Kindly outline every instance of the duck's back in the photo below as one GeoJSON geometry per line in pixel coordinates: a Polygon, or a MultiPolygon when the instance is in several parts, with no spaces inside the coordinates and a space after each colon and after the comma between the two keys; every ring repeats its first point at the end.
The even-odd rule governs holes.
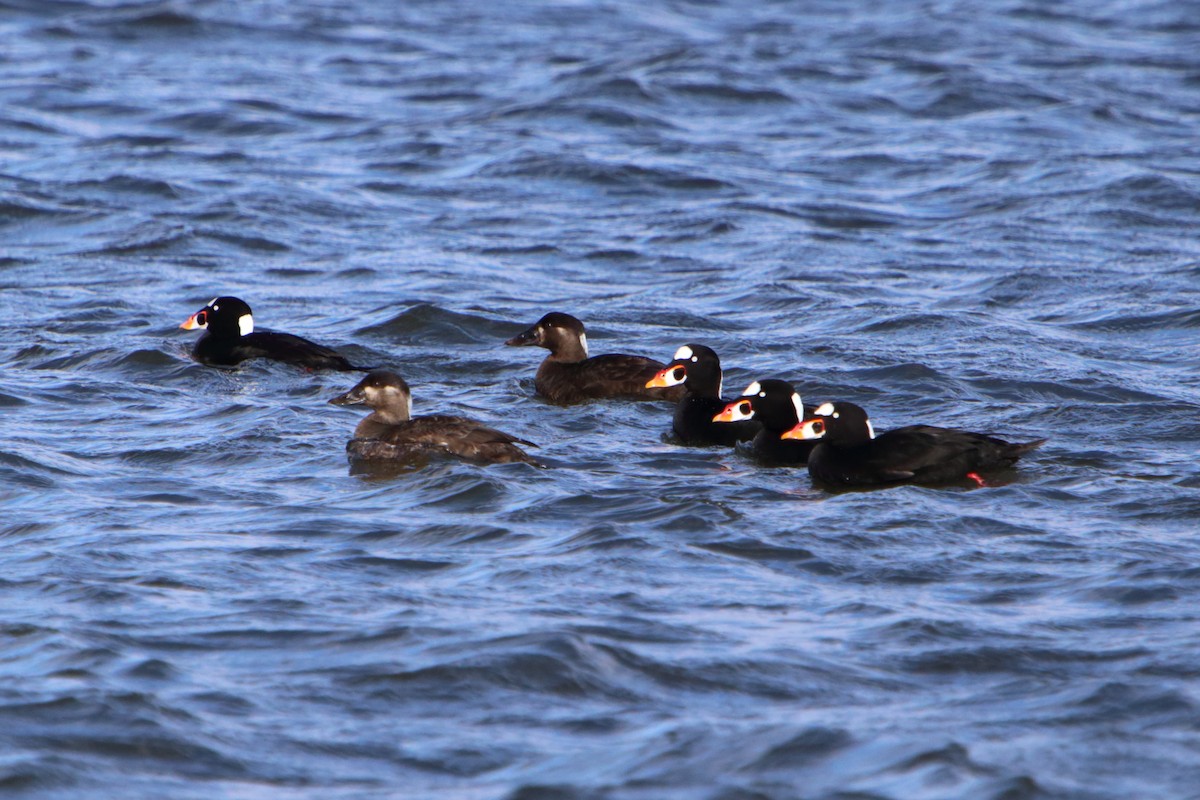
{"type": "Polygon", "coordinates": [[[219,338],[207,333],[198,341],[193,351],[194,358],[201,363],[213,366],[234,366],[250,359],[263,358],[312,369],[326,369],[340,371],[354,371],[360,369],[332,349],[293,334],[269,331],[256,331],[245,335],[229,338],[219,338]]]}
{"type": "Polygon", "coordinates": [[[931,484],[959,481],[975,472],[998,469],[1013,464],[1023,455],[1041,445],[1045,440],[1022,443],[1011,443],[989,435],[932,426],[914,425],[895,429],[856,447],[843,448],[823,445],[815,449],[809,462],[809,469],[814,478],[831,485],[875,485],[900,482],[931,484]]]}
{"type": "Polygon", "coordinates": [[[684,386],[647,389],[646,385],[665,365],[645,357],[621,354],[606,354],[575,362],[561,362],[548,357],[540,366],[535,379],[537,392],[555,404],[572,404],[595,399],[623,399],[679,401],[684,395],[684,386]]]}
{"type": "Polygon", "coordinates": [[[536,464],[535,460],[517,445],[537,446],[532,443],[486,426],[468,418],[448,415],[429,415],[414,418],[389,427],[372,438],[355,438],[348,443],[347,450],[354,457],[368,459],[405,459],[429,452],[444,451],[469,460],[500,463],[517,462],[536,464]]]}

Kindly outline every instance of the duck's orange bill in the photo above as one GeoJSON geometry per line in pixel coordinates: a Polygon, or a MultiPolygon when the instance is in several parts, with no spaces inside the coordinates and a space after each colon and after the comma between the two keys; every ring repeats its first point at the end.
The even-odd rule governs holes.
{"type": "Polygon", "coordinates": [[[197,314],[193,314],[179,326],[181,329],[188,330],[192,330],[200,328],[201,326],[197,321],[198,311],[197,314]]]}
{"type": "Polygon", "coordinates": [[[820,418],[811,418],[800,422],[792,428],[781,434],[781,439],[814,440],[823,438],[825,431],[825,421],[820,418]]]}
{"type": "Polygon", "coordinates": [[[645,384],[645,388],[664,388],[674,384],[667,382],[672,369],[666,368],[659,372],[645,384]]]}
{"type": "Polygon", "coordinates": [[[713,417],[712,422],[732,422],[739,421],[751,418],[753,414],[748,400],[738,400],[729,404],[720,412],[713,417]]]}

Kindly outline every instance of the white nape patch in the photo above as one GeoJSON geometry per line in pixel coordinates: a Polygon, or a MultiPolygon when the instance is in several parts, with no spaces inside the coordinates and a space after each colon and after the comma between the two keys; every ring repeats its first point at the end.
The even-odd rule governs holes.
{"type": "Polygon", "coordinates": [[[793,392],[791,396],[792,403],[796,412],[798,421],[804,419],[805,415],[802,400],[798,392],[793,392]]]}
{"type": "Polygon", "coordinates": [[[760,383],[758,381],[754,381],[746,387],[741,396],[746,396],[761,395],[762,391],[760,383]]]}
{"type": "Polygon", "coordinates": [[[815,415],[822,416],[834,416],[834,406],[832,402],[827,402],[820,405],[814,412],[815,415]]]}
{"type": "Polygon", "coordinates": [[[874,439],[875,437],[875,433],[871,423],[868,419],[866,422],[869,438],[874,439]]]}
{"type": "Polygon", "coordinates": [[[719,378],[718,385],[717,397],[719,398],[723,397],[723,378],[719,378]]]}
{"type": "Polygon", "coordinates": [[[585,358],[588,356],[588,348],[586,334],[582,332],[579,337],[579,340],[583,350],[585,358]]]}
{"type": "Polygon", "coordinates": [[[679,348],[675,353],[673,359],[678,361],[692,359],[694,362],[695,358],[693,352],[689,346],[685,345],[679,348]]]}
{"type": "Polygon", "coordinates": [[[253,332],[254,328],[253,319],[251,314],[245,314],[239,317],[238,322],[240,333],[243,336],[247,335],[253,332]]]}

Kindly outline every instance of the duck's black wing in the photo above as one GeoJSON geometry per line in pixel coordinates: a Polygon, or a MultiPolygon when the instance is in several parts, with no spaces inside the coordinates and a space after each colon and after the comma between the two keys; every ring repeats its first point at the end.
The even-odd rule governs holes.
{"type": "Polygon", "coordinates": [[[960,430],[921,425],[913,425],[889,431],[873,440],[868,448],[863,448],[863,457],[859,465],[864,472],[879,477],[877,482],[904,481],[935,483],[963,480],[970,473],[997,469],[1011,465],[1026,453],[1040,446],[1045,440],[1022,443],[1012,443],[989,435],[960,430]]]}
{"type": "Polygon", "coordinates": [[[240,361],[252,358],[266,358],[311,369],[326,369],[340,371],[368,371],[373,368],[357,366],[332,349],[293,334],[270,331],[256,331],[240,337],[232,344],[231,349],[240,361]]]}

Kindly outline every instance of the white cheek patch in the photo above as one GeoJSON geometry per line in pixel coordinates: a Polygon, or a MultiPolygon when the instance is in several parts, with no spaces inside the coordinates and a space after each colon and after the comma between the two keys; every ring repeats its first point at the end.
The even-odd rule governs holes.
{"type": "Polygon", "coordinates": [[[679,361],[691,359],[694,360],[693,352],[689,346],[685,345],[679,348],[675,353],[673,359],[679,361]]]}
{"type": "Polygon", "coordinates": [[[868,419],[866,423],[869,436],[869,438],[874,439],[875,437],[875,433],[871,423],[868,419]]]}
{"type": "Polygon", "coordinates": [[[793,392],[791,396],[791,400],[797,416],[797,421],[803,420],[805,415],[801,397],[798,392],[793,392]]]}
{"type": "Polygon", "coordinates": [[[238,322],[239,329],[242,336],[252,333],[254,328],[253,319],[251,314],[245,314],[239,317],[238,322]]]}
{"type": "Polygon", "coordinates": [[[756,381],[748,385],[741,395],[744,396],[748,396],[761,395],[762,391],[760,383],[756,381]]]}
{"type": "Polygon", "coordinates": [[[588,348],[586,334],[582,332],[579,336],[579,341],[581,346],[583,350],[584,356],[587,357],[588,353],[588,348]]]}
{"type": "Polygon", "coordinates": [[[814,412],[815,415],[822,416],[834,416],[834,407],[831,402],[827,402],[820,405],[814,412]]]}

